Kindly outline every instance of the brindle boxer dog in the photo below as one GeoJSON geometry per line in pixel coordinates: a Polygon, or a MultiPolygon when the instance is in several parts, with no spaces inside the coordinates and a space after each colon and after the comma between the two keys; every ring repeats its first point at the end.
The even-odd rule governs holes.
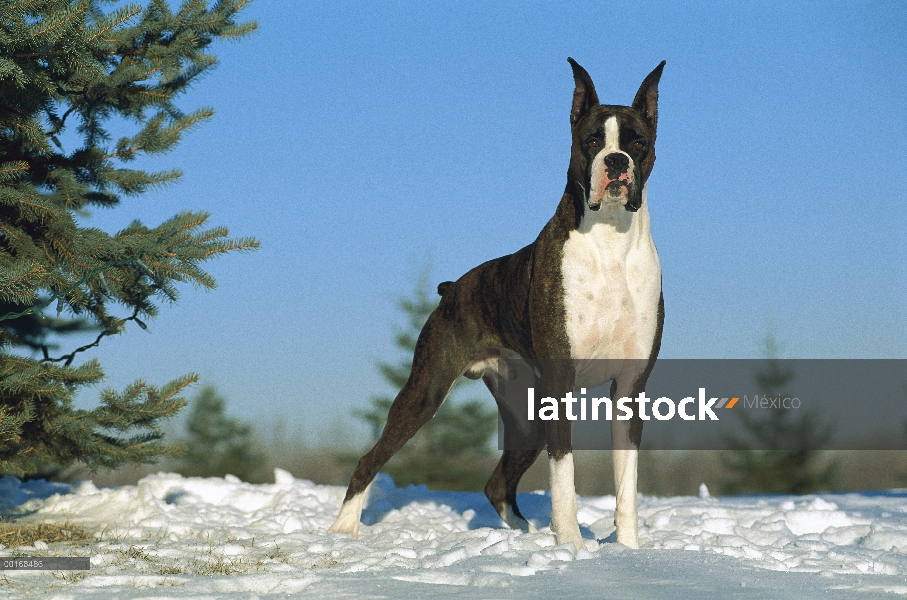
{"type": "MultiPolygon", "coordinates": [[[[416,343],[411,375],[393,403],[381,438],[355,469],[338,517],[329,531],[358,535],[361,513],[374,475],[437,411],[459,376],[482,377],[496,398],[508,438],[520,443],[508,443],[484,493],[509,527],[533,531],[516,504],[517,483],[547,443],[550,471],[552,508],[551,527],[559,544],[573,542],[576,552],[583,546],[577,518],[572,449],[571,420],[517,421],[496,390],[495,381],[505,360],[549,361],[544,369],[534,371],[536,397],[560,398],[581,385],[592,387],[611,381],[611,398],[635,397],[643,391],[659,350],[664,316],[660,263],[650,232],[646,185],[655,161],[658,85],[665,62],[660,63],[643,81],[631,106],[600,105],[590,75],[570,58],[576,86],[570,115],[572,146],[566,188],[554,215],[533,243],[514,253],[482,264],[455,281],[439,285],[440,304],[429,317],[416,343]],[[598,364],[611,365],[591,376],[580,366],[583,359],[609,359],[598,364]]],[[[615,521],[617,542],[637,549],[637,456],[644,422],[636,415],[629,421],[611,421],[616,497],[615,521]]]]}

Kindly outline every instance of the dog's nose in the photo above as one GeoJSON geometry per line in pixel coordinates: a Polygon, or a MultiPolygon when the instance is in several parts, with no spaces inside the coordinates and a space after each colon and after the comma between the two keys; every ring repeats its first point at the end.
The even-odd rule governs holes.
{"type": "Polygon", "coordinates": [[[622,173],[622,172],[626,171],[629,165],[629,159],[625,154],[619,153],[611,153],[604,157],[604,161],[608,168],[622,173]]]}

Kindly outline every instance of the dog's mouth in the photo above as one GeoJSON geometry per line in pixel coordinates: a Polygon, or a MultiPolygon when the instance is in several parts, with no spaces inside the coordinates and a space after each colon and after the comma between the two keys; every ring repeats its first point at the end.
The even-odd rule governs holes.
{"type": "Polygon", "coordinates": [[[606,201],[618,203],[622,204],[626,210],[634,212],[639,208],[638,202],[634,201],[630,186],[631,178],[623,174],[620,178],[613,180],[607,180],[600,194],[596,194],[588,198],[588,205],[591,211],[598,211],[606,201]]]}
{"type": "Polygon", "coordinates": [[[625,195],[629,192],[627,179],[618,179],[609,182],[605,189],[608,195],[612,198],[618,198],[622,195],[625,195]]]}
{"type": "MultiPolygon", "coordinates": [[[[637,212],[640,207],[641,203],[637,201],[624,199],[622,203],[625,210],[629,212],[637,212]]],[[[602,201],[594,202],[589,201],[588,205],[590,210],[595,211],[599,211],[603,203],[602,201]]]]}

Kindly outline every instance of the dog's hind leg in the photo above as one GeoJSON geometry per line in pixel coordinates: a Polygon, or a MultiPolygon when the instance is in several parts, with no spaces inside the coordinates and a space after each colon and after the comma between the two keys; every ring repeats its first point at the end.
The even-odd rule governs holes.
{"type": "Polygon", "coordinates": [[[457,335],[456,327],[442,317],[437,310],[429,317],[417,343],[410,377],[395,399],[389,411],[387,422],[382,434],[375,446],[360,460],[352,476],[339,516],[328,531],[350,534],[357,538],[361,515],[373,479],[386,462],[434,415],[469,362],[471,348],[462,342],[464,335],[457,335]],[[430,349],[438,349],[433,354],[430,349]]]}
{"type": "Polygon", "coordinates": [[[506,524],[513,529],[519,529],[531,533],[537,532],[534,526],[525,519],[518,507],[516,497],[516,492],[519,481],[528,468],[535,462],[542,449],[544,442],[535,450],[505,450],[493,474],[484,488],[485,495],[506,524]]]}
{"type": "Polygon", "coordinates": [[[522,476],[536,460],[545,444],[544,427],[538,422],[532,422],[530,431],[524,431],[514,419],[508,410],[502,408],[500,412],[504,425],[504,448],[500,461],[484,489],[485,495],[498,513],[509,527],[535,533],[536,531],[533,525],[527,521],[518,508],[516,497],[517,486],[522,476]]]}
{"type": "Polygon", "coordinates": [[[537,378],[531,366],[516,352],[499,349],[500,358],[487,361],[481,377],[495,399],[503,426],[503,453],[484,490],[486,496],[496,511],[510,528],[536,533],[535,527],[524,518],[517,505],[516,492],[520,479],[536,460],[545,444],[545,430],[541,421],[529,421],[517,417],[518,412],[525,410],[521,394],[513,394],[514,391],[537,385],[537,378]],[[517,380],[522,380],[523,385],[518,385],[517,380]],[[508,387],[510,381],[515,384],[508,387]]]}

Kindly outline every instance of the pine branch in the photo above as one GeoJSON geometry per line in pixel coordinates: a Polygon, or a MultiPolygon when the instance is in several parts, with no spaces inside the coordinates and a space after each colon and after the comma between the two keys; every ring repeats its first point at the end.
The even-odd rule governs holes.
{"type": "Polygon", "coordinates": [[[93,35],[85,39],[85,43],[89,44],[102,35],[131,19],[141,13],[141,7],[123,7],[98,24],[93,35]]]}
{"type": "Polygon", "coordinates": [[[101,406],[93,411],[74,411],[71,398],[77,388],[100,381],[104,376],[95,360],[74,368],[75,359],[133,321],[145,329],[144,319],[157,315],[154,298],[176,301],[178,281],[211,288],[216,281],[200,267],[203,261],[226,252],[251,250],[259,246],[252,238],[229,239],[226,228],[203,229],[207,213],[181,213],[155,228],[135,223],[115,235],[79,225],[74,212],[89,206],[116,207],[123,195],[135,195],[178,179],[178,168],[152,172],[121,167],[139,155],[161,154],[173,148],[186,133],[213,115],[212,109],[182,110],[176,103],[192,84],[217,61],[207,48],[217,39],[250,32],[255,23],[236,23],[233,16],[243,4],[227,0],[209,8],[204,1],[186,2],[176,15],[165,0],[150,0],[145,6],[117,5],[105,13],[100,0],[25,0],[0,3],[2,22],[0,54],[0,232],[0,473],[34,473],[51,463],[66,464],[78,459],[94,467],[118,465],[125,461],[147,461],[174,448],[160,443],[159,420],[174,414],[184,403],[177,395],[195,376],[186,377],[159,389],[140,383],[119,394],[105,390],[101,406]],[[91,328],[96,339],[57,357],[50,357],[51,337],[91,328]],[[137,130],[112,144],[109,128],[112,117],[137,124],[137,130]],[[42,351],[43,361],[7,355],[6,347],[42,351]],[[76,133],[80,147],[68,152],[64,142],[76,133]],[[129,316],[121,319],[110,312],[114,305],[124,308],[129,316]],[[43,314],[56,301],[57,319],[43,314]],[[73,318],[59,318],[65,309],[73,318]]]}
{"type": "Polygon", "coordinates": [[[147,329],[147,325],[138,318],[140,308],[136,308],[131,316],[122,320],[120,325],[115,331],[110,328],[105,328],[96,338],[93,342],[77,348],[70,353],[57,358],[50,358],[48,354],[48,349],[46,345],[42,345],[43,362],[63,362],[65,366],[70,366],[76,355],[91,348],[99,346],[101,339],[107,336],[118,333],[125,327],[125,323],[129,321],[135,321],[143,329],[147,329]]]}
{"type": "MultiPolygon", "coordinates": [[[[80,279],[65,290],[61,292],[54,292],[49,296],[47,300],[29,307],[22,311],[14,313],[8,313],[0,316],[0,321],[19,318],[28,314],[37,314],[56,300],[62,300],[74,292],[96,275],[102,274],[107,269],[117,266],[129,264],[136,264],[141,258],[141,254],[140,256],[127,259],[120,261],[115,261],[108,263],[103,266],[91,270],[80,279]]],[[[0,292],[6,299],[7,295],[7,287],[14,285],[17,281],[21,281],[24,278],[20,276],[11,281],[0,282],[0,292]]]]}

